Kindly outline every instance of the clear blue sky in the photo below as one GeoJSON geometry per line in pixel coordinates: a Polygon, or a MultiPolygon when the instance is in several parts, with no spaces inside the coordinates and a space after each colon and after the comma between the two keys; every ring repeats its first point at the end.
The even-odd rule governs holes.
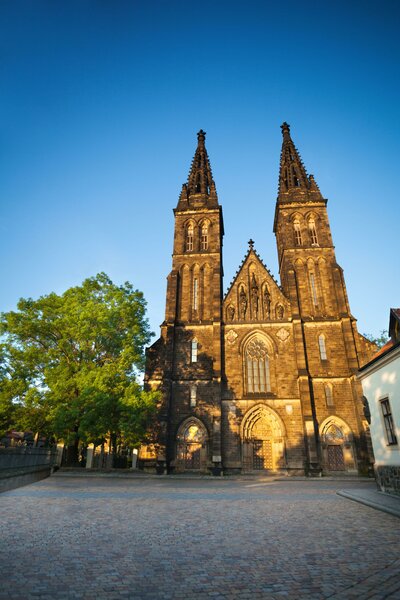
{"type": "Polygon", "coordinates": [[[396,1],[277,1],[103,0],[0,1],[1,152],[0,163],[1,310],[12,310],[20,297],[36,297],[53,291],[60,292],[103,270],[117,283],[129,280],[146,294],[150,323],[157,336],[164,316],[166,278],[171,266],[174,209],[196,146],[196,133],[201,127],[207,131],[207,145],[225,221],[224,260],[226,289],[246,251],[249,237],[272,272],[278,277],[275,240],[272,232],[281,142],[280,123],[289,121],[292,135],[309,172],[314,174],[324,196],[329,199],[328,208],[338,261],[344,268],[350,303],[361,332],[377,333],[387,327],[390,307],[400,306],[400,276],[398,264],[399,192],[399,53],[400,3],[396,1]]]}

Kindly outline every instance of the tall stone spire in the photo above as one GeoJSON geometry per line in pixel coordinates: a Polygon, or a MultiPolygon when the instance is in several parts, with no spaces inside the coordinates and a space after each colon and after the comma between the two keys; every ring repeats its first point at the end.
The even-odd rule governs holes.
{"type": "Polygon", "coordinates": [[[192,162],[188,177],[187,183],[183,184],[178,204],[178,210],[200,206],[214,207],[218,206],[218,200],[209,159],[205,145],[205,139],[206,133],[202,129],[197,133],[198,141],[197,149],[194,156],[192,162]]]}
{"type": "Polygon", "coordinates": [[[283,136],[283,140],[280,161],[279,183],[278,190],[278,201],[287,202],[298,200],[302,201],[307,200],[313,201],[323,198],[312,174],[308,176],[302,160],[299,153],[290,136],[290,127],[285,121],[281,126],[283,136]]]}

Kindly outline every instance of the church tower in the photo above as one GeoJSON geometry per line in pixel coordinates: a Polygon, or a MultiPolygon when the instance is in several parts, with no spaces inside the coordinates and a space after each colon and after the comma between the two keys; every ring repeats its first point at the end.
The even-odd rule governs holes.
{"type": "Polygon", "coordinates": [[[222,358],[221,335],[222,257],[223,219],[205,143],[205,132],[201,130],[197,133],[198,143],[191,166],[187,182],[183,184],[178,203],[174,211],[175,223],[172,263],[172,269],[168,277],[165,320],[161,327],[161,338],[149,349],[146,373],[146,384],[162,390],[163,397],[160,418],[158,439],[160,443],[156,451],[158,464],[165,464],[169,472],[219,467],[221,460],[221,438],[220,433],[222,358]]]}
{"type": "Polygon", "coordinates": [[[351,315],[342,268],[337,264],[327,211],[327,200],[323,198],[313,175],[308,175],[298,151],[291,138],[289,124],[282,123],[283,140],[280,161],[279,182],[274,224],[277,246],[280,277],[283,290],[291,304],[294,333],[299,342],[295,348],[299,370],[299,387],[303,402],[304,418],[310,465],[320,468],[335,463],[344,470],[346,459],[361,462],[365,459],[364,418],[362,410],[362,392],[355,375],[367,351],[365,339],[357,333],[356,319],[351,315]],[[345,429],[351,428],[352,454],[357,450],[358,457],[351,457],[348,451],[351,444],[343,445],[344,454],[338,445],[330,443],[335,435],[345,437],[345,429]]]}

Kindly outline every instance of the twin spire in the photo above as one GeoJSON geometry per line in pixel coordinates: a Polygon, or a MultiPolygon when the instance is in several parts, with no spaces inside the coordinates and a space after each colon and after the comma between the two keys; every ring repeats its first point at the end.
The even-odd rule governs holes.
{"type": "Polygon", "coordinates": [[[202,207],[206,206],[211,208],[218,206],[218,200],[209,159],[205,145],[205,138],[206,134],[202,129],[197,133],[198,141],[197,149],[193,158],[188,178],[187,183],[183,184],[178,204],[178,211],[187,208],[202,207]]]}
{"type": "MultiPolygon", "coordinates": [[[[290,136],[290,127],[285,121],[281,126],[283,138],[280,160],[280,166],[278,192],[278,202],[321,200],[322,196],[313,175],[308,175],[299,153],[290,136]]],[[[187,182],[182,187],[177,209],[182,210],[190,208],[202,208],[206,207],[213,208],[218,206],[218,199],[209,159],[205,145],[205,138],[206,134],[202,129],[197,133],[198,143],[192,162],[187,182]]]]}
{"type": "Polygon", "coordinates": [[[283,137],[282,147],[280,159],[280,166],[278,192],[278,201],[284,202],[298,200],[302,201],[307,200],[317,200],[323,198],[312,174],[308,176],[302,160],[299,153],[290,136],[290,127],[285,121],[281,126],[283,137]]]}

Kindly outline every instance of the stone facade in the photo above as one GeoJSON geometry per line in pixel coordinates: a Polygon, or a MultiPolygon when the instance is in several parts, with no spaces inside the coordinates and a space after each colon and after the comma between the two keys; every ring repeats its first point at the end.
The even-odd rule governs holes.
{"type": "Polygon", "coordinates": [[[283,140],[274,227],[279,259],[281,286],[273,277],[250,242],[248,252],[224,298],[222,283],[222,258],[223,218],[206,149],[204,131],[198,133],[198,144],[187,182],[183,187],[175,213],[175,228],[172,269],[168,278],[165,320],[161,327],[161,337],[148,349],[145,385],[162,392],[157,429],[153,446],[141,450],[141,465],[169,471],[281,472],[292,474],[340,471],[355,472],[368,469],[367,425],[363,412],[361,387],[355,376],[359,366],[369,358],[375,348],[357,332],[356,322],[350,311],[342,269],[337,263],[324,199],[312,175],[308,175],[290,136],[289,125],[282,124],[283,140]]]}

